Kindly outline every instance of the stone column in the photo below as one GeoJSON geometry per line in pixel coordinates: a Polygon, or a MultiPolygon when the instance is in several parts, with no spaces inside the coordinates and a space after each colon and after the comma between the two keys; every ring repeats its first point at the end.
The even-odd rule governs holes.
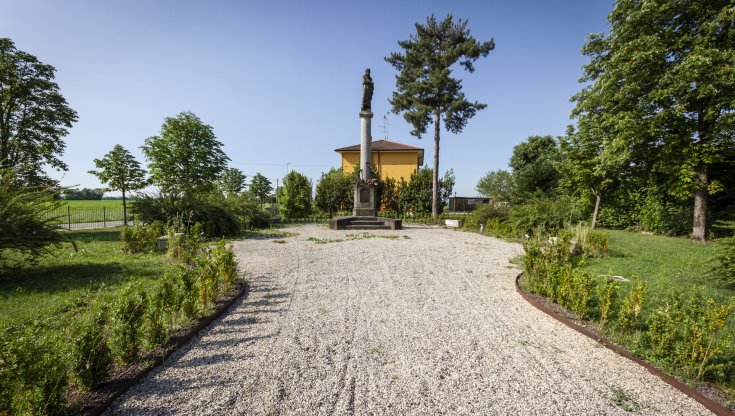
{"type": "Polygon", "coordinates": [[[371,120],[374,114],[370,111],[361,111],[359,114],[361,122],[361,136],[360,165],[359,165],[361,173],[360,174],[362,179],[367,183],[371,178],[371,171],[370,167],[371,163],[371,143],[372,139],[371,134],[371,120]]]}

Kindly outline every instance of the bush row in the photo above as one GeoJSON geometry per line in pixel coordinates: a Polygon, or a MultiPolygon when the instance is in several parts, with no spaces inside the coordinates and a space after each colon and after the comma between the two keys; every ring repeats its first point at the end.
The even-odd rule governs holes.
{"type": "Polygon", "coordinates": [[[144,195],[139,197],[132,206],[132,210],[140,221],[147,223],[161,222],[166,224],[170,224],[178,220],[183,226],[187,230],[195,224],[201,224],[201,231],[205,236],[214,238],[237,235],[241,230],[269,227],[270,217],[248,195],[233,195],[226,197],[216,194],[206,194],[185,198],[175,196],[155,195],[144,195]]]}
{"type": "Polygon", "coordinates": [[[549,298],[580,317],[598,322],[601,328],[614,336],[634,339],[635,351],[647,358],[689,378],[730,383],[735,381],[735,346],[724,330],[727,320],[735,313],[735,299],[727,304],[718,303],[714,299],[704,298],[702,289],[664,299],[657,308],[652,308],[648,305],[646,284],[635,279],[628,289],[622,289],[619,282],[610,278],[602,280],[582,271],[578,265],[585,255],[604,255],[608,243],[604,236],[589,237],[593,235],[587,230],[587,243],[583,243],[580,251],[574,249],[581,239],[579,228],[558,233],[556,238],[544,237],[544,233],[538,233],[524,243],[524,269],[526,278],[524,284],[530,291],[549,298]]]}
{"type": "MultiPolygon", "coordinates": [[[[70,312],[75,316],[73,325],[63,331],[63,335],[49,335],[54,322],[36,322],[0,328],[3,335],[0,339],[0,414],[58,414],[66,405],[66,393],[70,385],[92,388],[101,384],[108,378],[115,366],[138,362],[144,354],[166,343],[172,333],[183,324],[209,311],[218,295],[230,289],[237,277],[237,266],[233,250],[223,240],[210,247],[203,247],[196,234],[188,234],[184,240],[187,246],[168,253],[182,262],[176,269],[166,272],[150,289],[134,282],[124,286],[111,302],[96,301],[88,302],[88,295],[79,300],[70,312]]],[[[134,231],[140,235],[154,235],[154,224],[134,231]]],[[[201,227],[193,227],[194,233],[201,227]]]]}

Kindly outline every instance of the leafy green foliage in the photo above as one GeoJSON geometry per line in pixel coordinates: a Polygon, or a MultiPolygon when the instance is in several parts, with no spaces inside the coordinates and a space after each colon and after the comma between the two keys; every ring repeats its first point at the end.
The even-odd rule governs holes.
{"type": "Polygon", "coordinates": [[[265,212],[252,200],[250,195],[242,194],[241,195],[228,197],[220,202],[233,213],[235,214],[239,221],[241,230],[247,230],[265,228],[269,226],[271,221],[270,215],[265,212]]]}
{"type": "Polygon", "coordinates": [[[77,113],[69,107],[66,101],[59,91],[59,87],[54,81],[55,67],[41,62],[34,56],[26,52],[17,50],[12,40],[8,38],[0,38],[0,116],[0,170],[12,169],[16,171],[21,184],[37,186],[54,183],[44,172],[44,164],[59,170],[67,170],[67,166],[61,159],[66,146],[63,140],[72,124],[77,121],[77,113]]]}
{"type": "Polygon", "coordinates": [[[298,218],[302,218],[309,215],[313,212],[311,193],[312,185],[309,179],[305,176],[295,171],[290,171],[283,180],[283,185],[279,190],[279,204],[281,215],[288,219],[298,218]]]}
{"type": "Polygon", "coordinates": [[[451,14],[440,22],[432,15],[427,18],[426,24],[417,23],[415,27],[416,31],[408,40],[398,42],[404,53],[395,52],[384,59],[400,72],[396,78],[396,88],[390,100],[393,110],[397,114],[403,112],[405,120],[413,126],[411,134],[419,138],[425,133],[429,124],[433,122],[435,128],[434,135],[435,151],[433,169],[432,216],[436,217],[439,212],[439,157],[440,125],[442,115],[446,129],[453,133],[461,132],[470,118],[487,105],[468,101],[462,91],[461,80],[452,77],[452,67],[457,63],[470,73],[474,72],[474,63],[478,58],[487,56],[495,46],[494,41],[480,42],[470,35],[466,20],[454,20],[451,14]]]}
{"type": "Polygon", "coordinates": [[[100,305],[92,308],[91,312],[81,320],[78,330],[78,337],[73,345],[73,370],[79,382],[87,388],[95,387],[105,381],[113,369],[114,357],[108,343],[108,335],[106,329],[108,322],[109,307],[105,305],[100,305]]]}
{"type": "Polygon", "coordinates": [[[143,319],[146,311],[148,295],[142,287],[134,284],[128,284],[122,290],[112,308],[111,336],[111,340],[116,353],[123,363],[128,363],[136,361],[140,355],[142,343],[142,331],[143,319]]]}
{"type": "Polygon", "coordinates": [[[218,182],[218,188],[225,196],[235,196],[241,193],[245,189],[247,176],[243,172],[236,168],[227,168],[221,172],[218,182]]]}
{"type": "Polygon", "coordinates": [[[157,194],[141,194],[131,209],[137,215],[139,220],[146,222],[159,221],[168,225],[176,221],[181,221],[186,229],[197,223],[201,223],[203,232],[209,237],[217,237],[235,235],[240,231],[241,225],[237,215],[222,198],[210,198],[206,195],[198,195],[187,198],[157,194]]]}
{"type": "Polygon", "coordinates": [[[531,136],[525,141],[515,146],[509,164],[513,171],[513,180],[514,200],[521,201],[534,194],[542,193],[548,195],[554,194],[558,185],[559,173],[556,167],[560,157],[558,145],[553,136],[531,136]]]}
{"type": "Polygon", "coordinates": [[[132,227],[124,227],[121,232],[121,237],[123,244],[123,251],[127,253],[153,253],[158,250],[157,243],[158,238],[164,235],[164,224],[159,221],[155,221],[147,224],[138,224],[132,227]]]}
{"type": "Polygon", "coordinates": [[[563,229],[576,221],[579,217],[579,213],[571,198],[565,196],[553,197],[542,195],[532,195],[525,204],[517,205],[512,205],[509,211],[509,220],[516,228],[530,232],[536,229],[545,233],[552,232],[563,229]]]}
{"type": "Polygon", "coordinates": [[[500,169],[489,172],[478,181],[475,189],[480,195],[493,198],[493,202],[506,202],[510,200],[514,192],[512,174],[505,170],[500,169]]]}
{"type": "Polygon", "coordinates": [[[348,210],[352,207],[354,198],[353,194],[355,185],[355,177],[351,175],[345,175],[340,168],[332,168],[329,172],[323,173],[316,187],[316,191],[315,204],[317,208],[326,213],[331,217],[338,211],[348,210]]]}
{"type": "Polygon", "coordinates": [[[701,277],[704,265],[692,276],[682,275],[683,266],[691,263],[692,259],[673,250],[679,248],[686,252],[712,250],[708,247],[687,240],[619,232],[612,233],[614,237],[626,236],[626,239],[616,238],[609,257],[602,259],[587,259],[573,248],[572,239],[580,241],[581,227],[574,230],[560,231],[554,239],[537,233],[524,243],[524,265],[525,275],[522,284],[534,292],[547,297],[580,316],[597,319],[601,327],[616,340],[671,372],[691,379],[715,381],[726,384],[735,382],[735,347],[732,342],[732,318],[735,313],[735,299],[730,291],[715,288],[706,278],[700,282],[711,284],[706,295],[703,288],[693,284],[694,277],[701,277]],[[615,266],[615,273],[621,273],[618,260],[631,261],[631,257],[638,270],[647,274],[647,280],[634,278],[632,282],[620,283],[610,277],[602,279],[594,278],[596,268],[588,267],[587,261],[615,266]],[[655,270],[662,275],[663,281],[651,276],[655,270]],[[643,254],[659,260],[658,264],[647,259],[643,254]]]}
{"type": "Polygon", "coordinates": [[[735,39],[730,34],[735,7],[728,2],[710,2],[695,5],[683,0],[669,1],[657,0],[652,3],[635,1],[618,2],[609,17],[611,31],[608,35],[592,34],[582,52],[591,59],[580,82],[588,84],[575,98],[577,106],[573,114],[581,120],[590,116],[611,142],[605,145],[615,149],[626,149],[635,165],[664,178],[671,194],[683,200],[694,198],[693,238],[704,241],[706,234],[708,197],[722,190],[722,183],[714,179],[712,169],[725,161],[732,161],[732,150],[735,146],[735,79],[732,70],[735,59],[735,39]]]}
{"type": "Polygon", "coordinates": [[[647,287],[645,283],[639,281],[624,299],[619,315],[619,320],[620,328],[624,331],[630,331],[637,328],[640,324],[642,311],[644,306],[647,287]]]}
{"type": "Polygon", "coordinates": [[[11,170],[0,170],[0,266],[16,265],[27,259],[34,260],[43,255],[50,253],[51,247],[58,247],[64,237],[58,226],[53,223],[53,216],[49,214],[60,207],[60,202],[54,198],[55,194],[51,189],[42,187],[20,186],[17,177],[11,170]]]}
{"type": "Polygon", "coordinates": [[[105,192],[104,189],[96,189],[86,188],[78,189],[68,188],[63,190],[62,199],[67,200],[101,200],[103,197],[105,192]]]}
{"type": "Polygon", "coordinates": [[[229,159],[222,150],[222,144],[215,136],[212,127],[204,123],[194,114],[190,112],[183,112],[174,117],[169,117],[165,119],[159,135],[147,138],[142,148],[145,156],[149,163],[149,167],[153,184],[159,187],[164,194],[190,196],[198,192],[210,190],[226,167],[226,163],[229,159]]]}
{"type": "Polygon", "coordinates": [[[25,415],[52,414],[59,412],[64,404],[64,398],[68,385],[68,372],[66,366],[60,337],[49,335],[45,325],[37,321],[24,326],[0,326],[0,331],[3,335],[0,339],[0,414],[25,415]]]}
{"type": "Polygon", "coordinates": [[[735,289],[735,237],[718,239],[715,257],[717,264],[714,269],[719,278],[727,284],[731,288],[735,289]]]}
{"type": "Polygon", "coordinates": [[[270,196],[271,192],[273,192],[273,188],[270,181],[266,177],[257,172],[251,181],[249,188],[250,193],[255,197],[258,198],[262,206],[264,200],[270,196]]]}
{"type": "Polygon", "coordinates": [[[123,203],[123,223],[127,226],[127,212],[126,197],[128,192],[138,190],[145,187],[149,184],[149,180],[145,178],[146,173],[140,166],[140,164],[129,151],[122,146],[118,144],[101,159],[93,159],[98,171],[88,171],[93,175],[97,176],[102,183],[107,184],[107,190],[114,191],[121,191],[123,203]]]}

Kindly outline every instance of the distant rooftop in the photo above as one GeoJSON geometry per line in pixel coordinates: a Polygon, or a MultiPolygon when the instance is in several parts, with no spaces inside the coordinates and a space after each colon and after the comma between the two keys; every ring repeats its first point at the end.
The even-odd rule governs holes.
{"type": "MultiPolygon", "coordinates": [[[[377,140],[372,142],[371,146],[371,150],[376,152],[385,151],[418,151],[423,155],[423,149],[387,140],[377,140]]],[[[335,152],[345,152],[360,151],[360,144],[356,144],[356,145],[335,149],[335,152]]]]}

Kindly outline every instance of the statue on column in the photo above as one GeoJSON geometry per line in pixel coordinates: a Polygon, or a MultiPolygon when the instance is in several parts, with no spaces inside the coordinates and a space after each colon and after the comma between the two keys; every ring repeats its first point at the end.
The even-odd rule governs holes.
{"type": "Polygon", "coordinates": [[[361,111],[371,112],[371,103],[373,94],[374,86],[373,81],[370,75],[370,69],[368,68],[363,76],[363,94],[361,111]]]}

